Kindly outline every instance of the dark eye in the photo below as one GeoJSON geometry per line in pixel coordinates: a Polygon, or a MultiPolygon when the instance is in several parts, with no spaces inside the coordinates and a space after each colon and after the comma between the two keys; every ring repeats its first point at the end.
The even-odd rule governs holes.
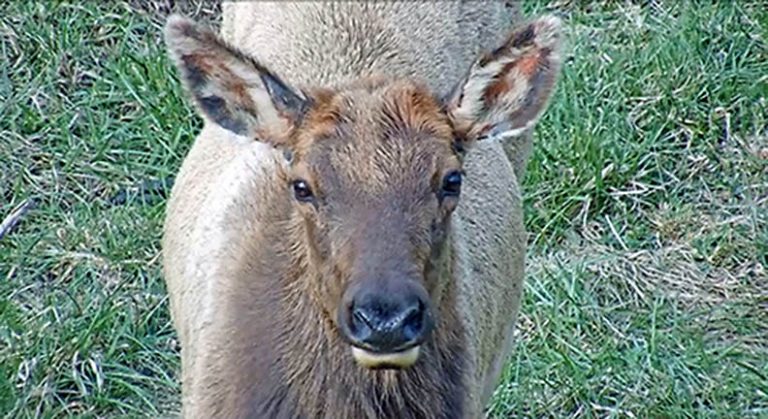
{"type": "Polygon", "coordinates": [[[296,199],[303,202],[309,202],[314,199],[314,195],[310,187],[306,181],[300,179],[292,182],[293,191],[296,199]]]}
{"type": "Polygon", "coordinates": [[[460,193],[462,181],[462,176],[461,172],[457,171],[452,171],[443,178],[442,191],[442,196],[458,196],[460,193]]]}

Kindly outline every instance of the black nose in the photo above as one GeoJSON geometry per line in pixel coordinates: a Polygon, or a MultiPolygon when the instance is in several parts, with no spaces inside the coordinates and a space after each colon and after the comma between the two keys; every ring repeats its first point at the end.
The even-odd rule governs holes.
{"type": "Polygon", "coordinates": [[[398,299],[369,295],[359,299],[353,299],[346,321],[346,333],[352,344],[374,352],[384,353],[402,351],[419,344],[425,339],[432,326],[431,318],[426,302],[417,297],[398,299]]]}

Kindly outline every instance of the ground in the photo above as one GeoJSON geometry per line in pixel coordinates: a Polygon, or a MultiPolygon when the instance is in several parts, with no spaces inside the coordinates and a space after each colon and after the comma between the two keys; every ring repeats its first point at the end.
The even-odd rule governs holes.
{"type": "MultiPolygon", "coordinates": [[[[540,2],[525,2],[528,14],[552,12],[564,17],[568,34],[568,59],[552,104],[536,131],[536,147],[525,182],[527,227],[530,233],[528,280],[518,328],[518,343],[490,407],[493,417],[768,417],[768,80],[768,9],[763,1],[717,2],[661,1],[625,2],[540,2]]],[[[215,9],[208,2],[138,1],[124,2],[5,2],[0,17],[0,220],[9,221],[0,227],[0,411],[11,417],[158,417],[178,410],[178,346],[169,319],[167,297],[160,273],[160,238],[167,187],[202,123],[183,96],[176,73],[166,57],[158,27],[171,9],[216,23],[215,9]]]]}

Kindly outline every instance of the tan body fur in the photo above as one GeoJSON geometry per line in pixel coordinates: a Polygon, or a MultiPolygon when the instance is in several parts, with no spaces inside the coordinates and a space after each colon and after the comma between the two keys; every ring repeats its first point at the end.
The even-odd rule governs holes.
{"type": "MultiPolygon", "coordinates": [[[[458,206],[452,216],[447,255],[439,272],[449,277],[439,292],[440,307],[433,345],[462,341],[459,359],[441,359],[436,365],[456,362],[461,391],[440,388],[434,377],[418,385],[432,392],[426,397],[396,383],[398,371],[364,371],[349,357],[349,349],[335,334],[334,323],[312,313],[308,287],[295,278],[303,277],[285,254],[293,250],[274,244],[287,235],[280,229],[291,204],[280,197],[285,187],[281,176],[287,164],[280,150],[234,133],[208,120],[181,168],[168,206],[163,247],[166,277],[174,324],[181,340],[184,417],[252,417],[257,410],[246,400],[261,397],[264,387],[271,387],[269,407],[274,417],[320,417],[333,418],[388,417],[390,406],[411,406],[403,417],[440,417],[429,403],[445,403],[444,413],[455,406],[461,417],[481,417],[512,345],[512,335],[523,286],[527,235],[523,226],[520,181],[530,147],[530,127],[505,141],[478,141],[462,161],[466,177],[458,206]],[[282,271],[295,273],[293,289],[280,289],[282,271]],[[266,334],[270,328],[292,334],[283,342],[266,334]],[[359,385],[370,374],[381,387],[359,385]],[[266,342],[279,341],[284,347],[264,348],[266,342]],[[440,400],[439,392],[449,392],[454,401],[440,400]],[[372,395],[373,388],[384,388],[385,395],[372,395]],[[381,402],[367,403],[360,400],[379,397],[381,402]],[[270,367],[281,363],[278,372],[270,367]]],[[[502,3],[383,3],[365,6],[348,1],[331,7],[310,1],[276,6],[262,1],[225,4],[221,37],[278,74],[290,85],[335,87],[375,75],[422,80],[438,96],[447,96],[480,54],[499,45],[519,19],[518,9],[502,3]]]]}

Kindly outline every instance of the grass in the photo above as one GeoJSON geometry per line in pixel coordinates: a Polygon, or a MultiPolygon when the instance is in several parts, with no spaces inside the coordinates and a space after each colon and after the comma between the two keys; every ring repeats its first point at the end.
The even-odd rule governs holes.
{"type": "MultiPolygon", "coordinates": [[[[768,417],[768,94],[768,11],[761,2],[558,2],[526,1],[528,13],[556,12],[566,20],[571,54],[551,107],[537,130],[537,143],[526,181],[526,218],[531,237],[528,283],[518,329],[518,344],[490,408],[494,417],[768,417]]],[[[163,2],[112,3],[8,2],[0,18],[0,138],[0,219],[26,202],[32,205],[13,231],[0,239],[0,411],[11,417],[156,417],[178,409],[178,354],[160,271],[159,240],[164,210],[163,188],[153,188],[172,177],[200,126],[164,53],[157,26],[169,9],[163,2]]],[[[209,16],[208,5],[180,3],[190,15],[209,16]]]]}

